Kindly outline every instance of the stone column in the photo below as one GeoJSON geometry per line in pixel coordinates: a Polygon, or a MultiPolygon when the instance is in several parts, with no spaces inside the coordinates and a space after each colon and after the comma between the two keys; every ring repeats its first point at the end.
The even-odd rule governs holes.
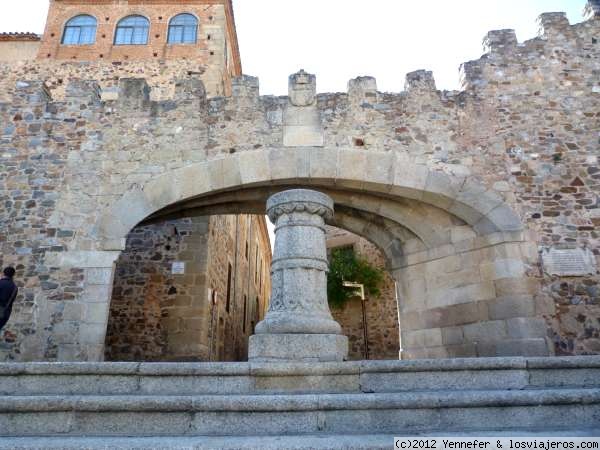
{"type": "Polygon", "coordinates": [[[256,326],[256,334],[250,337],[249,360],[268,361],[286,360],[291,361],[340,361],[346,358],[348,350],[347,338],[341,335],[341,326],[333,319],[328,306],[326,289],[328,266],[325,236],[325,219],[333,216],[333,200],[325,194],[309,190],[297,189],[277,193],[268,199],[267,212],[271,221],[276,225],[276,240],[271,270],[272,278],[272,289],[269,310],[264,320],[256,326]]]}

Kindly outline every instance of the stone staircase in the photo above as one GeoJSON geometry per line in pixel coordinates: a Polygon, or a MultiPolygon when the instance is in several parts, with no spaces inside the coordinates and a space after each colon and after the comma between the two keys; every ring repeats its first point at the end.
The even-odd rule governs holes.
{"type": "Polygon", "coordinates": [[[169,363],[54,363],[0,364],[0,445],[0,449],[61,448],[261,448],[393,448],[393,437],[423,434],[452,435],[503,435],[514,433],[529,435],[600,435],[600,356],[564,358],[506,358],[328,363],[213,363],[207,364],[169,363]]]}

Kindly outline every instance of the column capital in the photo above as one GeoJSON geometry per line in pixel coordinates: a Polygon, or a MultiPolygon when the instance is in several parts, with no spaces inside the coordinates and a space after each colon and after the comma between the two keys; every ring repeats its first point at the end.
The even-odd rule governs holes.
{"type": "Polygon", "coordinates": [[[271,221],[275,223],[279,217],[285,214],[300,213],[306,213],[320,216],[326,220],[333,218],[334,207],[332,199],[326,195],[319,192],[303,189],[285,191],[275,194],[268,199],[267,206],[267,213],[271,221]]]}

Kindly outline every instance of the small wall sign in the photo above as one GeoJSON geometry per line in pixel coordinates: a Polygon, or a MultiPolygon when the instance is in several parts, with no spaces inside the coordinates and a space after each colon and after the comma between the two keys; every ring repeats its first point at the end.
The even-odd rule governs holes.
{"type": "Polygon", "coordinates": [[[548,275],[569,276],[584,276],[596,273],[595,255],[588,249],[581,248],[567,249],[562,249],[550,248],[542,251],[542,259],[544,270],[548,275]]]}
{"type": "Polygon", "coordinates": [[[185,262],[180,261],[176,261],[172,263],[172,266],[171,273],[175,275],[181,275],[185,274],[185,262]]]}

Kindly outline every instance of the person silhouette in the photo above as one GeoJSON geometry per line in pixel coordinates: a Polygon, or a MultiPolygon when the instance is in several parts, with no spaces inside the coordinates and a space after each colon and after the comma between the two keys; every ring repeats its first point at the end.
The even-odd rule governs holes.
{"type": "Polygon", "coordinates": [[[0,330],[5,326],[9,319],[12,311],[12,307],[18,292],[18,288],[13,280],[15,273],[15,269],[12,267],[6,267],[3,271],[3,276],[0,280],[0,330]]]}

